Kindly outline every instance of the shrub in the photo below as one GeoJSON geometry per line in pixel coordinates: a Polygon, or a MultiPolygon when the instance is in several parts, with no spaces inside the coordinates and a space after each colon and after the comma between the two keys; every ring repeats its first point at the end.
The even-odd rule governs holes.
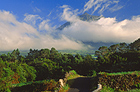
{"type": "Polygon", "coordinates": [[[3,62],[3,61],[0,57],[0,91],[3,92],[9,92],[10,91],[9,88],[10,87],[13,80],[14,73],[8,65],[7,62],[3,62]]]}
{"type": "Polygon", "coordinates": [[[96,76],[97,73],[94,69],[92,72],[92,76],[96,76]]]}

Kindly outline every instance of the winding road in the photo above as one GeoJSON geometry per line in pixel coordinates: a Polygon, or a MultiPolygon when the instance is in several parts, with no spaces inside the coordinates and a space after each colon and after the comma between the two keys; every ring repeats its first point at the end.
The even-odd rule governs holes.
{"type": "Polygon", "coordinates": [[[69,90],[67,91],[70,92],[93,92],[89,90],[91,89],[91,78],[87,77],[80,77],[75,79],[74,78],[74,83],[71,85],[69,90]]]}

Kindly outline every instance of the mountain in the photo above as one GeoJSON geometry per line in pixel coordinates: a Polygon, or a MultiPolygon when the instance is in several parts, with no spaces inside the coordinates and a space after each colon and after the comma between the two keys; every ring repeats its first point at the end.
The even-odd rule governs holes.
{"type": "MultiPolygon", "coordinates": [[[[103,16],[94,16],[94,15],[91,15],[85,12],[84,14],[78,16],[80,20],[82,20],[82,21],[96,21],[103,17],[103,16]]],[[[83,41],[82,42],[83,42],[83,44],[85,44],[85,45],[90,45],[90,46],[94,47],[94,50],[97,50],[100,46],[106,46],[109,47],[111,45],[116,43],[111,43],[111,42],[110,43],[105,43],[105,42],[91,42],[89,41],[89,42],[83,42],[83,41]]],[[[64,28],[69,27],[72,23],[71,22],[67,22],[65,23],[59,27],[57,28],[58,31],[57,31],[58,33],[55,34],[55,38],[57,38],[60,31],[63,30],[64,28]]],[[[93,48],[92,48],[93,49],[93,48]]]]}
{"type": "Polygon", "coordinates": [[[132,43],[130,45],[129,43],[129,47],[132,49],[135,49],[140,50],[140,38],[136,40],[132,43]]]}
{"type": "MultiPolygon", "coordinates": [[[[96,21],[100,19],[100,18],[104,16],[97,16],[89,15],[89,14],[85,12],[84,14],[78,16],[80,20],[85,21],[94,21],[92,20],[96,21]]],[[[65,23],[56,29],[58,30],[62,30],[67,27],[68,27],[73,23],[69,22],[67,22],[65,23]]]]}
{"type": "Polygon", "coordinates": [[[89,15],[89,14],[85,12],[84,14],[80,15],[79,16],[80,20],[87,21],[93,21],[94,19],[94,21],[98,20],[103,16],[97,16],[89,15]]]}
{"type": "Polygon", "coordinates": [[[69,27],[71,24],[71,22],[67,22],[65,23],[56,29],[58,30],[62,30],[66,27],[69,27]]]}

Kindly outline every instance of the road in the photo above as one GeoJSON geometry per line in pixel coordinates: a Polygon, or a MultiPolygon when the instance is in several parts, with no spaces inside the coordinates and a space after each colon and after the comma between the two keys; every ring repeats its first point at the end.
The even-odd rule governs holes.
{"type": "Polygon", "coordinates": [[[74,79],[74,83],[73,83],[68,91],[68,92],[93,92],[91,91],[90,91],[91,85],[91,78],[87,77],[81,77],[74,79]]]}

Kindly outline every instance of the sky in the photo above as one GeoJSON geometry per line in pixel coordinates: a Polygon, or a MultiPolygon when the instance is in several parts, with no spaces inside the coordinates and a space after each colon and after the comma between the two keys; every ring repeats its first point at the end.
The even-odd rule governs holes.
{"type": "Polygon", "coordinates": [[[140,38],[140,5],[139,7],[140,0],[1,0],[0,5],[0,51],[6,51],[16,49],[24,50],[35,49],[50,48],[54,47],[58,50],[70,49],[77,50],[92,48],[90,45],[86,45],[82,43],[87,41],[94,42],[104,42],[106,43],[111,42],[118,43],[123,42],[130,43],[139,38],[140,38]],[[80,20],[77,16],[82,14],[86,12],[91,15],[100,16],[105,16],[97,21],[91,21],[89,22],[80,20]],[[67,21],[71,21],[72,25],[60,31],[56,30],[56,29],[67,21]],[[54,35],[60,36],[57,39],[54,35]]]}

